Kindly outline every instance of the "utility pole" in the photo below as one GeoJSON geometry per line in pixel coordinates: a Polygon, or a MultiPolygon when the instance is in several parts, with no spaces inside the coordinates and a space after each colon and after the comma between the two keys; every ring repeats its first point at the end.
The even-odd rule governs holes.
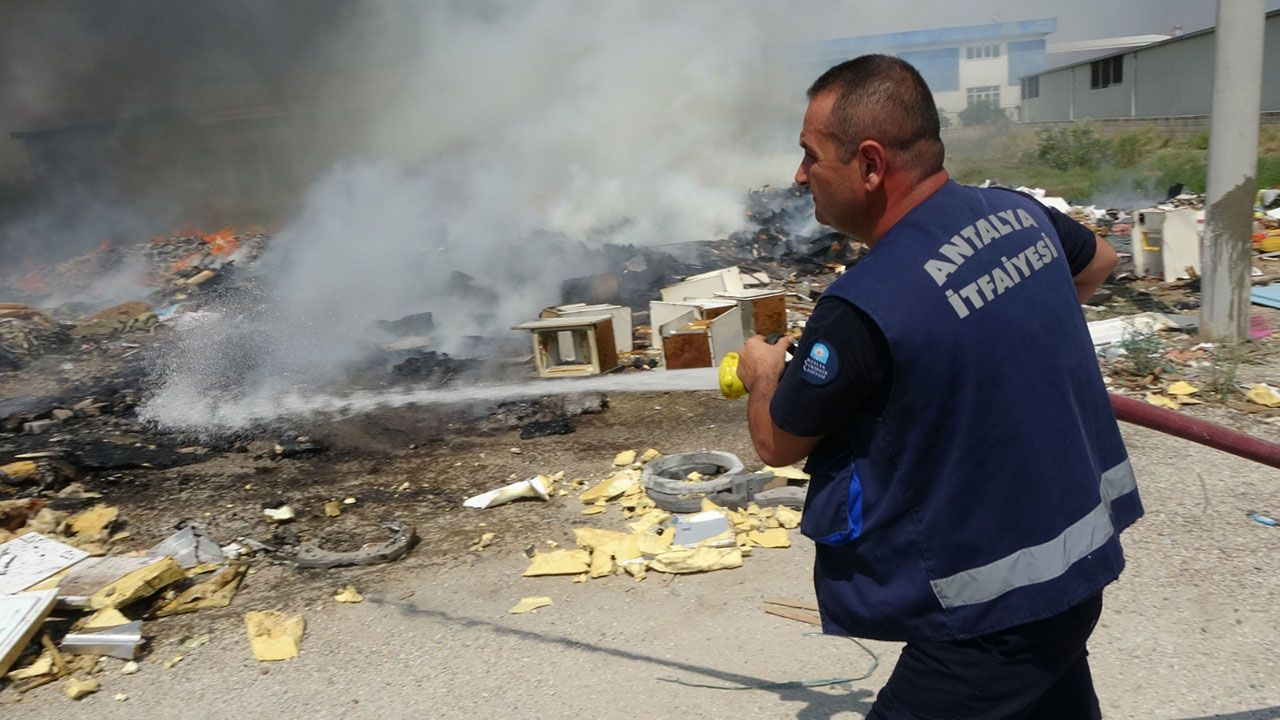
{"type": "Polygon", "coordinates": [[[1264,0],[1218,0],[1215,36],[1215,62],[1208,159],[1206,212],[1202,251],[1202,277],[1201,334],[1207,340],[1228,343],[1242,342],[1248,335],[1251,277],[1253,203],[1256,191],[1256,174],[1265,23],[1264,0]]]}

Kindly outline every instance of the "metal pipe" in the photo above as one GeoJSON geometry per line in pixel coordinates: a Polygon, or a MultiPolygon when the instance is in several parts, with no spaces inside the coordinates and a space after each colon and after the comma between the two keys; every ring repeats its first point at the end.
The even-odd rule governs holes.
{"type": "Polygon", "coordinates": [[[1280,468],[1280,445],[1212,423],[1194,418],[1135,399],[1110,393],[1110,401],[1117,418],[1122,421],[1156,430],[1211,447],[1272,467],[1280,468]]]}

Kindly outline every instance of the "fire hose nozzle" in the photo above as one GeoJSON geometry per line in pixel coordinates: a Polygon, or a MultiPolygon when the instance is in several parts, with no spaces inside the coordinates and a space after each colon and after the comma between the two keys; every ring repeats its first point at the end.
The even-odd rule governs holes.
{"type": "MultiPolygon", "coordinates": [[[[737,399],[746,395],[747,391],[737,374],[737,370],[740,359],[739,353],[729,351],[722,360],[719,366],[719,387],[724,397],[728,399],[737,399]]],[[[780,333],[773,333],[766,337],[766,342],[771,345],[777,343],[784,335],[780,333]]]]}

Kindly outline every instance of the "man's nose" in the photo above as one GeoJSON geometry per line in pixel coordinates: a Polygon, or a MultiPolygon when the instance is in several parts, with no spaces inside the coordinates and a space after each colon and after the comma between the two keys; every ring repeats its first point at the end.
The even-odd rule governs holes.
{"type": "Polygon", "coordinates": [[[794,180],[797,185],[804,186],[808,186],[808,178],[806,165],[803,161],[798,167],[796,171],[794,180]]]}

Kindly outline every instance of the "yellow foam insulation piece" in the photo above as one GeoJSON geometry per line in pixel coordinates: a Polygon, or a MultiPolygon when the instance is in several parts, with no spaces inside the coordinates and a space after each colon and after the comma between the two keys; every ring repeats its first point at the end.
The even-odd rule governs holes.
{"type": "Polygon", "coordinates": [[[649,562],[649,568],[659,572],[676,574],[695,573],[742,567],[742,551],[737,547],[725,548],[699,547],[695,549],[680,549],[661,554],[649,562]]]}
{"type": "Polygon", "coordinates": [[[575,543],[580,549],[593,550],[616,542],[626,537],[626,532],[595,528],[574,528],[575,543]]]}
{"type": "Polygon", "coordinates": [[[778,477],[784,478],[788,480],[805,481],[810,480],[810,475],[801,469],[794,466],[788,466],[776,467],[767,465],[762,468],[762,472],[769,472],[778,477]]]}
{"type": "Polygon", "coordinates": [[[758,530],[750,532],[748,536],[754,545],[766,548],[788,548],[791,544],[787,530],[782,528],[766,530],[758,530]]]}
{"type": "Polygon", "coordinates": [[[1280,406],[1280,394],[1273,388],[1264,384],[1257,384],[1247,393],[1247,398],[1254,403],[1269,407],[1275,407],[1280,406]]]}
{"type": "Polygon", "coordinates": [[[610,500],[626,492],[638,479],[635,472],[627,467],[613,473],[607,478],[581,494],[580,499],[585,504],[592,504],[600,500],[610,500]]]}
{"type": "Polygon", "coordinates": [[[510,608],[509,613],[514,614],[522,614],[544,607],[552,605],[553,602],[551,598],[543,596],[536,596],[534,597],[526,597],[522,599],[514,606],[510,608]]]}
{"type": "Polygon", "coordinates": [[[129,623],[129,619],[121,613],[118,609],[109,607],[100,610],[87,617],[82,627],[83,630],[102,628],[117,627],[129,623]]]}
{"type": "Polygon", "coordinates": [[[793,529],[799,526],[802,516],[801,512],[785,506],[779,506],[775,511],[775,517],[784,529],[793,529]]]}
{"type": "Polygon", "coordinates": [[[661,452],[654,448],[649,448],[639,457],[639,462],[644,463],[648,463],[662,456],[661,452]]]}
{"type": "Polygon", "coordinates": [[[163,557],[145,567],[136,570],[105,586],[89,597],[88,604],[90,609],[97,610],[108,607],[121,607],[139,599],[150,596],[165,587],[186,577],[186,572],[172,557],[163,557]]]}
{"type": "Polygon", "coordinates": [[[252,651],[258,661],[276,661],[290,659],[298,656],[301,642],[305,629],[305,620],[301,614],[290,617],[277,610],[247,612],[245,616],[246,626],[252,651]]]}
{"type": "Polygon", "coordinates": [[[1146,402],[1156,406],[1173,410],[1179,409],[1180,405],[1178,401],[1172,398],[1159,394],[1148,392],[1146,395],[1146,402]]]}
{"type": "Polygon", "coordinates": [[[333,596],[334,600],[339,603],[358,603],[363,602],[364,598],[357,590],[354,585],[348,584],[333,596]]]}
{"type": "Polygon", "coordinates": [[[66,526],[68,532],[75,535],[92,536],[105,532],[118,518],[119,512],[116,507],[100,504],[74,515],[67,519],[66,526]]]}
{"type": "Polygon", "coordinates": [[[636,462],[637,454],[635,450],[626,450],[618,453],[613,460],[613,466],[627,466],[636,462]]]}
{"type": "Polygon", "coordinates": [[[590,578],[596,578],[608,576],[615,571],[615,566],[613,560],[613,550],[616,543],[606,543],[595,547],[591,555],[591,560],[588,574],[590,578]]]}
{"type": "Polygon", "coordinates": [[[523,574],[524,577],[577,574],[588,572],[590,567],[590,554],[584,550],[573,550],[564,549],[545,553],[535,551],[531,561],[530,565],[523,574]]]}
{"type": "Polygon", "coordinates": [[[1184,381],[1177,381],[1169,386],[1166,390],[1166,394],[1177,396],[1186,396],[1198,393],[1200,389],[1184,381]]]}

